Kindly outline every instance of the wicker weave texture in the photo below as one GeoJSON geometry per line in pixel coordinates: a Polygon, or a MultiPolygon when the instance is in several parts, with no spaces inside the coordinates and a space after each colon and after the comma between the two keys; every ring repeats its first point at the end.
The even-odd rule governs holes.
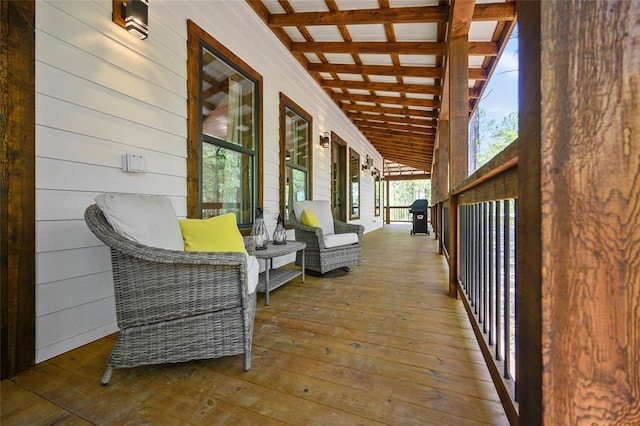
{"type": "MultiPolygon", "coordinates": [[[[306,242],[305,259],[305,268],[323,274],[329,271],[342,267],[360,264],[361,260],[362,240],[364,229],[363,225],[348,224],[342,221],[334,220],[335,234],[346,233],[356,233],[358,236],[358,243],[349,245],[327,248],[324,245],[324,238],[322,228],[311,227],[304,225],[296,220],[296,216],[292,214],[290,223],[295,229],[295,236],[297,241],[306,242]]],[[[302,253],[298,252],[296,255],[296,265],[302,265],[302,253]]]]}
{"type": "MultiPolygon", "coordinates": [[[[256,305],[256,293],[247,294],[247,257],[241,253],[211,253],[172,251],[145,246],[122,237],[113,231],[99,208],[94,204],[85,210],[85,221],[93,233],[110,248],[117,319],[120,331],[116,344],[108,361],[108,369],[138,366],[148,364],[159,364],[211,358],[245,353],[245,370],[250,369],[252,337],[256,305]]],[[[250,253],[254,250],[252,239],[246,237],[245,242],[250,253]]]]}

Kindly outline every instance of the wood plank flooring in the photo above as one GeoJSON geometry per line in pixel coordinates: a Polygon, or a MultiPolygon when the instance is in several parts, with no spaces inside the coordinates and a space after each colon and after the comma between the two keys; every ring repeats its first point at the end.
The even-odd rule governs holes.
{"type": "Polygon", "coordinates": [[[115,370],[110,385],[100,387],[100,379],[115,338],[110,336],[45,362],[11,380],[2,381],[2,425],[77,424],[138,424],[179,425],[192,424],[391,425],[507,425],[507,420],[476,343],[461,302],[447,297],[447,266],[432,237],[421,234],[410,236],[410,225],[392,225],[365,235],[362,265],[354,266],[348,275],[332,279],[307,276],[305,284],[297,278],[272,293],[270,306],[265,307],[263,295],[259,295],[254,336],[252,369],[244,373],[241,356],[179,364],[115,370]]]}

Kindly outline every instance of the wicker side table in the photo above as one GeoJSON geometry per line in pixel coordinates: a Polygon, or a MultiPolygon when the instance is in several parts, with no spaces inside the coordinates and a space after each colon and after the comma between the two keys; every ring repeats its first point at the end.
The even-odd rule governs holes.
{"type": "Polygon", "coordinates": [[[287,243],[282,245],[276,245],[269,241],[266,249],[262,250],[256,250],[254,254],[256,258],[265,260],[265,271],[260,274],[257,290],[265,293],[265,305],[269,306],[269,292],[277,288],[290,281],[294,278],[301,275],[301,282],[305,282],[305,253],[306,243],[295,241],[287,241],[287,243]],[[278,268],[272,270],[273,258],[297,252],[302,250],[302,261],[301,270],[287,269],[278,268]]]}

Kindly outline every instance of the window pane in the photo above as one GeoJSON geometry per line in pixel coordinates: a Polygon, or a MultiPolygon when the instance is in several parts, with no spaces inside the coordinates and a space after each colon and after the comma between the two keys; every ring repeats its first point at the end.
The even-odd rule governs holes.
{"type": "Polygon", "coordinates": [[[202,218],[233,212],[236,214],[237,221],[239,226],[251,224],[253,207],[252,183],[253,179],[253,157],[248,155],[208,143],[203,143],[202,152],[203,159],[202,172],[202,218]]]}
{"type": "Polygon", "coordinates": [[[380,216],[381,204],[381,180],[379,176],[376,176],[375,181],[375,191],[374,189],[375,194],[374,196],[375,200],[375,204],[374,215],[376,216],[380,216]]]}
{"type": "Polygon", "coordinates": [[[358,153],[350,149],[350,154],[349,169],[351,186],[350,209],[350,219],[356,219],[360,217],[359,202],[360,204],[360,157],[358,153]]]}
{"type": "Polygon", "coordinates": [[[309,129],[309,125],[308,121],[287,107],[285,121],[286,130],[285,137],[286,161],[304,168],[308,168],[309,160],[308,161],[309,129]]]}
{"type": "Polygon", "coordinates": [[[303,171],[286,166],[285,201],[286,199],[285,212],[285,219],[288,219],[293,208],[294,202],[308,199],[307,188],[307,173],[303,171]]]}
{"type": "Polygon", "coordinates": [[[255,83],[220,59],[216,55],[203,47],[202,52],[201,88],[202,92],[202,132],[207,135],[239,145],[252,150],[255,149],[254,107],[255,103],[255,83]]]}

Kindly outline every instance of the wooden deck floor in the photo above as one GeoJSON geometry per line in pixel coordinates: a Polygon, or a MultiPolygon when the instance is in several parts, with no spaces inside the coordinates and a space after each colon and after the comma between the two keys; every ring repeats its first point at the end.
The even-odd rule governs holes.
{"type": "Polygon", "coordinates": [[[348,276],[330,279],[307,276],[305,284],[296,279],[271,294],[271,305],[265,308],[262,294],[258,298],[252,365],[250,372],[243,372],[241,356],[179,364],[116,370],[109,385],[103,388],[99,382],[115,337],[110,336],[45,362],[11,380],[2,381],[2,425],[72,424],[219,424],[368,425],[381,424],[404,425],[503,425],[508,423],[476,343],[461,302],[447,298],[447,269],[444,259],[438,255],[435,240],[423,234],[410,237],[408,226],[393,225],[365,235],[362,265],[354,267],[348,276]]]}

